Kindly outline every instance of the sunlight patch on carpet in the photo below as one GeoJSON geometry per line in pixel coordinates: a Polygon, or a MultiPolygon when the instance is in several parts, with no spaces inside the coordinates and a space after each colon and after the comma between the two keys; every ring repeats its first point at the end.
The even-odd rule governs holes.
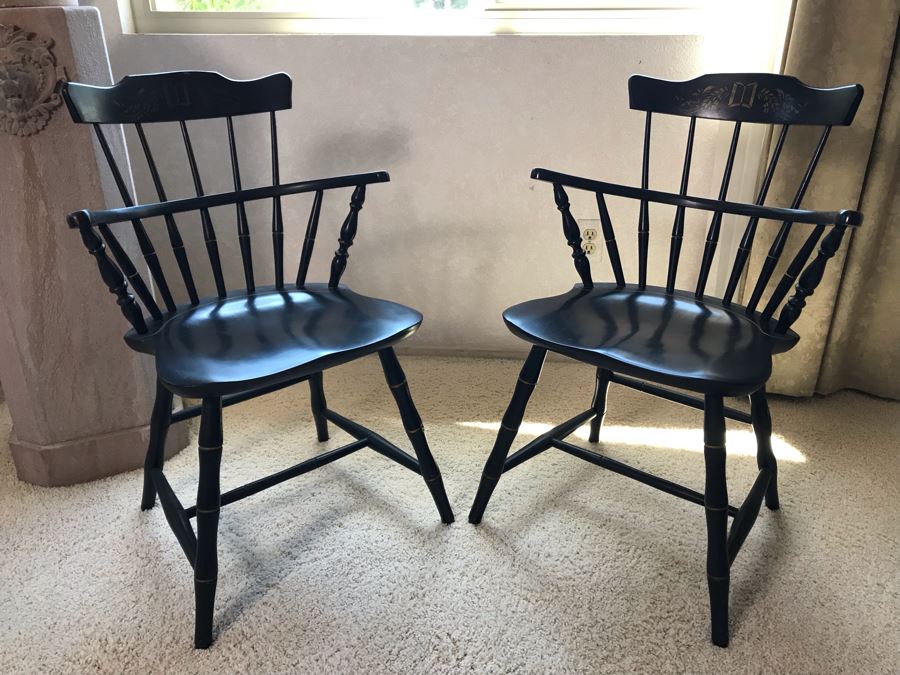
{"type": "MultiPolygon", "coordinates": [[[[679,450],[703,453],[703,428],[667,428],[635,426],[603,425],[600,438],[602,444],[639,446],[671,450],[679,450]]],[[[751,430],[727,430],[726,446],[728,455],[756,457],[756,438],[751,430]]],[[[774,454],[778,460],[805,464],[806,458],[802,452],[779,435],[773,433],[772,442],[774,454]]],[[[547,432],[554,426],[547,423],[525,422],[519,427],[519,433],[530,436],[537,436],[547,432]]],[[[459,426],[494,431],[500,430],[500,422],[489,422],[469,421],[458,422],[459,426]]],[[[584,441],[588,440],[590,426],[584,425],[571,434],[584,441]]]]}

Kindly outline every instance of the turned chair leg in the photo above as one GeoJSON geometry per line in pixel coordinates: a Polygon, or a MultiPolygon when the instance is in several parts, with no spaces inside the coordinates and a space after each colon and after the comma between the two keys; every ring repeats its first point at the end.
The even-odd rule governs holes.
{"type": "Polygon", "coordinates": [[[412,400],[407,381],[393,348],[388,348],[378,352],[387,382],[397,404],[403,425],[417,457],[422,475],[438,509],[442,522],[448,524],[454,522],[454,516],[447,497],[440,472],[429,448],[421,419],[412,400]]]}
{"type": "Polygon", "coordinates": [[[757,462],[760,470],[769,469],[771,476],[765,497],[765,504],[771,510],[778,510],[780,506],[777,483],[777,463],[771,444],[772,424],[764,387],[750,396],[752,425],[757,441],[757,462]]]}
{"type": "Polygon", "coordinates": [[[154,469],[163,469],[165,457],[165,445],[168,430],[170,426],[173,400],[173,395],[157,378],[156,389],[156,397],[150,421],[150,431],[148,447],[144,465],[144,477],[141,510],[151,510],[155,504],[157,493],[151,474],[154,469]]]}
{"type": "Polygon", "coordinates": [[[728,504],[726,477],[725,422],[723,400],[721,396],[706,395],[705,400],[704,423],[704,452],[706,472],[705,489],[705,506],[708,538],[707,561],[707,573],[710,601],[712,642],[719,647],[727,647],[729,641],[728,606],[730,567],[727,548],[728,504]]]}
{"type": "Polygon", "coordinates": [[[612,374],[609,370],[598,368],[596,372],[596,381],[592,407],[597,415],[591,420],[590,429],[589,442],[595,443],[599,441],[599,435],[607,409],[607,396],[610,379],[612,374]]]}
{"type": "Polygon", "coordinates": [[[320,442],[328,441],[329,435],[327,421],[322,411],[327,407],[324,393],[322,372],[312,374],[309,378],[310,396],[311,407],[317,433],[317,437],[320,442]]]}
{"type": "Polygon", "coordinates": [[[217,580],[217,534],[220,506],[220,482],[219,478],[223,439],[222,426],[222,398],[203,398],[199,438],[199,476],[196,513],[197,545],[195,568],[195,648],[204,649],[211,645],[214,604],[217,580]]]}
{"type": "Polygon", "coordinates": [[[527,404],[539,378],[547,349],[533,346],[522,368],[511,400],[501,422],[495,442],[482,473],[482,477],[469,516],[469,522],[473,524],[480,523],[487,505],[494,489],[499,480],[508,452],[522,422],[527,404]]]}

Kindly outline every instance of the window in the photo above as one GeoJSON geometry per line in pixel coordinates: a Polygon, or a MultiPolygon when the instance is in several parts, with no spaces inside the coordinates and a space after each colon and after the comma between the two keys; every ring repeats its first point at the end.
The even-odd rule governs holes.
{"type": "Polygon", "coordinates": [[[430,35],[487,35],[501,33],[625,33],[696,33],[700,22],[698,12],[714,0],[132,0],[136,27],[139,32],[194,33],[320,33],[430,35]]]}

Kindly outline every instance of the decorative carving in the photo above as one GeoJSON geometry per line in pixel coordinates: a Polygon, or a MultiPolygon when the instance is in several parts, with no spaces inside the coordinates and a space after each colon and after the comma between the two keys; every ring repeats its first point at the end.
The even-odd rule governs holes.
{"type": "Polygon", "coordinates": [[[788,117],[796,116],[805,105],[780,88],[759,87],[757,82],[744,83],[735,81],[731,87],[710,85],[694,91],[686,97],[676,96],[675,100],[683,111],[689,114],[698,113],[705,109],[720,107],[732,108],[737,107],[752,109],[758,106],[763,112],[788,117]]]}
{"type": "Polygon", "coordinates": [[[58,91],[59,83],[66,78],[63,68],[56,65],[56,60],[50,49],[53,44],[52,39],[40,37],[17,26],[0,24],[0,129],[11,135],[26,136],[35,134],[47,125],[53,110],[61,105],[62,99],[58,91]]]}

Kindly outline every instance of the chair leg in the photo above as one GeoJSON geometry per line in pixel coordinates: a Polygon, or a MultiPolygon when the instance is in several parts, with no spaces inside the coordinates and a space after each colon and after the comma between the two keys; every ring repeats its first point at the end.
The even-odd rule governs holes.
{"type": "Polygon", "coordinates": [[[772,424],[764,387],[750,396],[752,425],[757,439],[757,462],[760,470],[767,469],[771,472],[771,476],[765,497],[766,506],[771,510],[778,510],[780,506],[777,483],[777,464],[771,443],[772,424]]]}
{"type": "Polygon", "coordinates": [[[546,349],[533,346],[521,370],[512,398],[504,415],[493,447],[483,470],[482,477],[469,516],[469,522],[473,524],[480,523],[492,493],[503,471],[503,467],[511,445],[521,424],[528,401],[537,383],[546,354],[546,349]]]}
{"type": "Polygon", "coordinates": [[[150,433],[147,453],[145,458],[143,490],[141,502],[141,510],[151,510],[155,504],[157,493],[151,474],[152,469],[163,469],[165,454],[165,445],[167,434],[171,421],[173,394],[163,386],[157,378],[156,389],[156,397],[150,421],[150,433]]]}
{"type": "Polygon", "coordinates": [[[222,398],[203,398],[199,438],[199,476],[196,515],[197,539],[197,550],[195,566],[195,648],[204,649],[211,645],[214,604],[217,580],[217,534],[220,505],[220,482],[219,478],[223,439],[222,428],[222,398]]]}
{"type": "Polygon", "coordinates": [[[378,352],[387,382],[397,404],[404,427],[418,459],[422,475],[438,509],[442,522],[448,524],[454,522],[454,516],[447,497],[440,472],[429,448],[425,434],[423,424],[413,402],[405,375],[393,349],[389,347],[378,352]]]}
{"type": "Polygon", "coordinates": [[[322,412],[327,407],[324,392],[322,371],[309,376],[310,398],[312,412],[316,428],[318,441],[323,442],[329,440],[329,434],[326,419],[322,412]]]}
{"type": "Polygon", "coordinates": [[[728,607],[730,568],[727,549],[728,505],[726,478],[725,422],[723,400],[721,396],[706,395],[705,400],[704,423],[704,451],[706,472],[705,491],[705,507],[708,539],[707,560],[707,573],[710,601],[712,642],[719,647],[727,647],[729,642],[728,607]]]}
{"type": "Polygon", "coordinates": [[[597,415],[591,420],[590,429],[589,442],[595,443],[599,441],[599,434],[607,409],[607,394],[611,375],[613,374],[609,370],[598,368],[596,374],[596,381],[592,407],[597,415]]]}

